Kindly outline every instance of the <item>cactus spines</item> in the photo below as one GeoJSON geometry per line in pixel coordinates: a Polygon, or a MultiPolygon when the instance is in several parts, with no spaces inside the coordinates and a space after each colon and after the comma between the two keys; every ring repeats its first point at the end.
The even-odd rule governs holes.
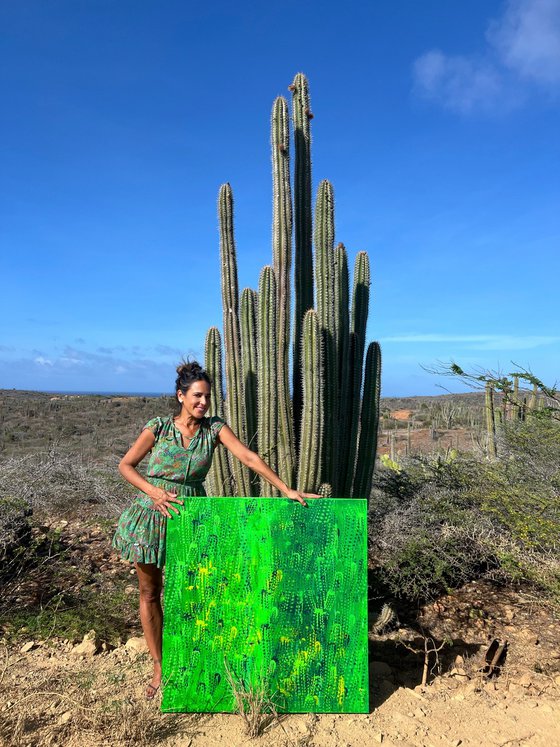
{"type": "MultiPolygon", "coordinates": [[[[209,411],[209,416],[218,416],[223,418],[223,404],[221,339],[219,331],[216,327],[211,327],[207,333],[205,347],[205,368],[211,379],[211,399],[209,411]]],[[[215,453],[207,479],[210,495],[219,496],[229,496],[233,495],[232,486],[232,477],[226,453],[221,447],[215,453]]]]}
{"type": "Polygon", "coordinates": [[[487,437],[487,453],[489,457],[495,458],[497,454],[496,441],[495,411],[494,408],[494,391],[491,382],[486,382],[485,389],[485,405],[486,415],[487,437]]]}
{"type": "Polygon", "coordinates": [[[379,418],[379,407],[381,380],[381,352],[379,343],[373,341],[368,347],[366,358],[364,382],[364,391],[360,419],[360,435],[352,497],[369,499],[371,491],[372,477],[376,459],[377,437],[379,418]]]}
{"type": "MultiPolygon", "coordinates": [[[[220,233],[220,241],[223,317],[225,342],[228,422],[239,438],[244,441],[246,437],[243,408],[240,336],[238,314],[238,286],[236,256],[233,225],[233,196],[230,184],[223,184],[219,191],[218,210],[220,233]]],[[[250,495],[249,471],[239,460],[233,459],[232,466],[238,495],[250,495]]]]}
{"type": "Polygon", "coordinates": [[[375,634],[379,635],[386,631],[394,623],[397,618],[395,611],[387,604],[385,603],[375,620],[372,626],[372,629],[375,634]]]}
{"type": "Polygon", "coordinates": [[[367,319],[369,305],[370,273],[368,255],[362,251],[356,255],[354,274],[350,344],[350,385],[348,399],[348,406],[346,411],[349,419],[348,424],[344,426],[344,431],[348,433],[348,445],[347,470],[345,485],[345,494],[350,495],[352,491],[359,425],[360,409],[360,397],[362,386],[362,375],[367,319]]]}
{"type": "Polygon", "coordinates": [[[296,443],[299,439],[299,427],[302,409],[302,380],[301,361],[303,322],[306,311],[313,306],[312,216],[311,144],[310,121],[310,105],[307,78],[301,73],[297,73],[290,88],[292,95],[292,115],[294,130],[295,158],[294,173],[295,268],[295,297],[293,363],[293,409],[296,443]]]}
{"type": "MultiPolygon", "coordinates": [[[[255,291],[246,287],[241,294],[241,338],[243,387],[247,444],[251,450],[257,450],[257,429],[258,425],[257,404],[257,344],[256,315],[257,295],[255,291]]],[[[251,479],[251,495],[258,495],[258,479],[254,473],[250,471],[251,479]]]]}
{"type": "Polygon", "coordinates": [[[271,141],[272,146],[273,184],[273,264],[277,285],[278,326],[277,331],[277,375],[279,419],[278,428],[278,469],[280,477],[288,485],[293,484],[295,455],[294,450],[294,438],[289,380],[290,308],[291,304],[290,285],[292,228],[292,210],[289,163],[289,120],[288,105],[284,97],[277,97],[273,105],[271,141]]]}
{"type": "Polygon", "coordinates": [[[304,318],[302,345],[303,389],[303,403],[298,465],[298,473],[297,486],[299,490],[306,492],[315,492],[321,480],[321,464],[323,432],[323,395],[321,331],[316,311],[309,309],[304,318]]]}
{"type": "MultiPolygon", "coordinates": [[[[259,281],[257,312],[257,347],[258,369],[258,453],[275,472],[278,467],[278,446],[277,442],[278,420],[277,385],[277,326],[276,322],[277,316],[276,302],[277,292],[275,274],[272,267],[266,266],[262,269],[259,281]]],[[[261,495],[279,495],[277,490],[261,477],[261,495]]]]}
{"type": "Polygon", "coordinates": [[[316,202],[314,238],[316,261],[315,265],[317,300],[317,312],[322,332],[322,338],[324,362],[323,372],[324,380],[324,402],[323,475],[325,480],[332,484],[336,475],[335,433],[337,426],[337,414],[338,400],[337,393],[338,379],[334,306],[334,199],[332,185],[324,179],[319,186],[316,202]]]}

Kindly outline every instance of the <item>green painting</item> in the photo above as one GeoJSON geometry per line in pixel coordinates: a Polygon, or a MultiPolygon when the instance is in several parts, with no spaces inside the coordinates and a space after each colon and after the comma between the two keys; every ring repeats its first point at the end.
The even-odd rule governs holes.
{"type": "Polygon", "coordinates": [[[367,596],[367,501],[359,499],[310,499],[308,509],[290,500],[275,498],[223,498],[193,497],[181,509],[180,516],[168,521],[163,636],[163,712],[233,712],[235,707],[230,678],[244,688],[263,687],[280,712],[368,713],[367,596]]]}

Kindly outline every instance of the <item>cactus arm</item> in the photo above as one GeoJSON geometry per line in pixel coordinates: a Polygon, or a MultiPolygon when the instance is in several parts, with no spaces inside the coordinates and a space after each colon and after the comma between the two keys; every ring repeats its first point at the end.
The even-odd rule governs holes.
{"type": "MultiPolygon", "coordinates": [[[[256,313],[257,295],[255,291],[246,287],[241,294],[241,340],[244,400],[247,441],[247,446],[253,450],[257,450],[257,428],[258,424],[257,403],[257,352],[256,313]]],[[[258,495],[258,479],[254,472],[250,472],[251,490],[251,495],[258,495]]]]}
{"type": "Polygon", "coordinates": [[[319,186],[316,203],[314,237],[316,262],[315,267],[316,274],[317,310],[322,336],[323,358],[324,393],[322,478],[321,482],[333,483],[336,470],[336,442],[338,395],[337,389],[338,381],[334,310],[334,198],[332,186],[327,180],[323,180],[319,186]]]}
{"type": "Polygon", "coordinates": [[[278,436],[278,472],[281,479],[288,485],[293,485],[295,454],[289,378],[290,319],[291,296],[290,291],[292,227],[292,212],[289,161],[289,120],[288,105],[284,97],[278,97],[273,104],[271,136],[273,175],[273,263],[277,284],[277,299],[278,319],[277,336],[278,436]]]}
{"type": "Polygon", "coordinates": [[[369,307],[370,281],[370,273],[368,255],[362,251],[357,254],[355,262],[352,307],[350,363],[350,385],[348,395],[348,406],[351,418],[348,430],[348,442],[349,446],[347,462],[347,469],[344,494],[351,495],[354,478],[354,474],[359,428],[363,362],[365,346],[366,326],[369,307]]]}
{"type": "MultiPolygon", "coordinates": [[[[277,315],[276,302],[277,294],[275,274],[272,267],[266,265],[261,272],[259,283],[257,313],[258,405],[258,452],[262,459],[277,473],[278,467],[277,431],[278,427],[277,386],[277,315]]],[[[270,486],[267,481],[261,478],[261,494],[265,496],[270,495],[278,495],[278,491],[270,486]]]]}
{"type": "MultiPolygon", "coordinates": [[[[236,254],[233,225],[233,197],[230,185],[226,184],[221,187],[219,192],[218,207],[222,277],[222,292],[223,318],[225,339],[228,423],[241,441],[246,442],[246,433],[243,408],[243,396],[240,337],[238,313],[238,288],[236,254]]],[[[232,471],[235,479],[237,495],[250,496],[250,487],[249,470],[237,460],[232,459],[232,471]]]]}
{"type": "MultiPolygon", "coordinates": [[[[221,339],[219,331],[216,327],[212,327],[207,331],[205,346],[205,368],[211,379],[211,401],[209,411],[209,417],[218,416],[223,419],[223,382],[221,339]]],[[[232,485],[233,481],[226,452],[221,448],[217,448],[206,481],[208,488],[208,494],[216,496],[233,496],[232,485]]]]}
{"type": "Polygon", "coordinates": [[[292,94],[292,113],[295,149],[294,184],[295,254],[295,299],[294,322],[293,367],[293,414],[296,444],[296,449],[299,442],[299,433],[302,410],[302,340],[304,315],[313,306],[312,216],[311,143],[310,122],[312,117],[311,113],[307,78],[301,73],[297,73],[290,87],[292,94]]]}
{"type": "Polygon", "coordinates": [[[333,489],[336,495],[343,496],[344,484],[344,478],[347,469],[348,451],[348,442],[344,435],[348,428],[350,417],[349,411],[345,405],[348,401],[349,379],[349,348],[350,344],[349,331],[349,283],[347,254],[343,244],[338,244],[334,251],[334,316],[338,375],[337,388],[337,398],[342,405],[339,409],[338,423],[335,432],[337,440],[335,451],[337,465],[333,480],[333,489]]]}
{"type": "Polygon", "coordinates": [[[316,312],[311,309],[306,312],[304,319],[302,345],[303,401],[301,435],[299,448],[298,475],[297,483],[298,489],[304,492],[315,492],[320,482],[323,426],[322,391],[322,363],[321,330],[316,312]]]}

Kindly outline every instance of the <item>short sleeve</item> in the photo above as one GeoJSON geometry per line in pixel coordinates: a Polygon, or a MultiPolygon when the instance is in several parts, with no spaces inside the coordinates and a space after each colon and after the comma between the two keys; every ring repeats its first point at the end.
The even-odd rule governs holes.
{"type": "Polygon", "coordinates": [[[155,417],[147,422],[144,426],[142,430],[148,429],[154,434],[156,441],[157,441],[161,433],[163,424],[161,417],[155,417]]]}
{"type": "Polygon", "coordinates": [[[217,438],[220,431],[225,424],[225,421],[221,418],[217,416],[210,417],[210,428],[214,445],[217,441],[217,438]]]}

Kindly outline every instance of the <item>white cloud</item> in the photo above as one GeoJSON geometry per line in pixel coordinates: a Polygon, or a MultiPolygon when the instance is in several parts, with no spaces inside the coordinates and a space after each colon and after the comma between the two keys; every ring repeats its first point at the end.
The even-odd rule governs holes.
{"type": "Polygon", "coordinates": [[[560,83],[560,0],[510,0],[504,16],[491,24],[487,34],[488,41],[496,50],[503,64],[523,78],[548,86],[554,86],[560,83]]]}
{"type": "Polygon", "coordinates": [[[414,89],[419,96],[434,101],[447,108],[462,113],[484,110],[502,111],[518,105],[527,99],[533,83],[553,95],[560,92],[560,0],[508,0],[503,15],[489,24],[486,34],[486,47],[483,54],[461,56],[448,54],[436,49],[426,52],[415,60],[413,67],[414,89]]]}
{"type": "Polygon", "coordinates": [[[530,335],[524,336],[479,334],[481,335],[462,335],[436,334],[415,334],[386,337],[381,340],[381,344],[392,343],[429,344],[459,344],[471,349],[488,350],[521,350],[532,349],[560,342],[560,337],[554,336],[542,336],[530,335]]]}
{"type": "Polygon", "coordinates": [[[47,367],[51,367],[53,366],[53,362],[49,359],[46,358],[42,356],[38,356],[34,359],[34,363],[35,363],[41,366],[47,367]]]}
{"type": "Polygon", "coordinates": [[[458,56],[448,56],[437,50],[433,50],[419,57],[414,64],[414,75],[417,92],[424,97],[435,100],[447,108],[467,114],[475,108],[486,107],[502,92],[503,85],[499,75],[492,65],[483,60],[458,56]]]}

